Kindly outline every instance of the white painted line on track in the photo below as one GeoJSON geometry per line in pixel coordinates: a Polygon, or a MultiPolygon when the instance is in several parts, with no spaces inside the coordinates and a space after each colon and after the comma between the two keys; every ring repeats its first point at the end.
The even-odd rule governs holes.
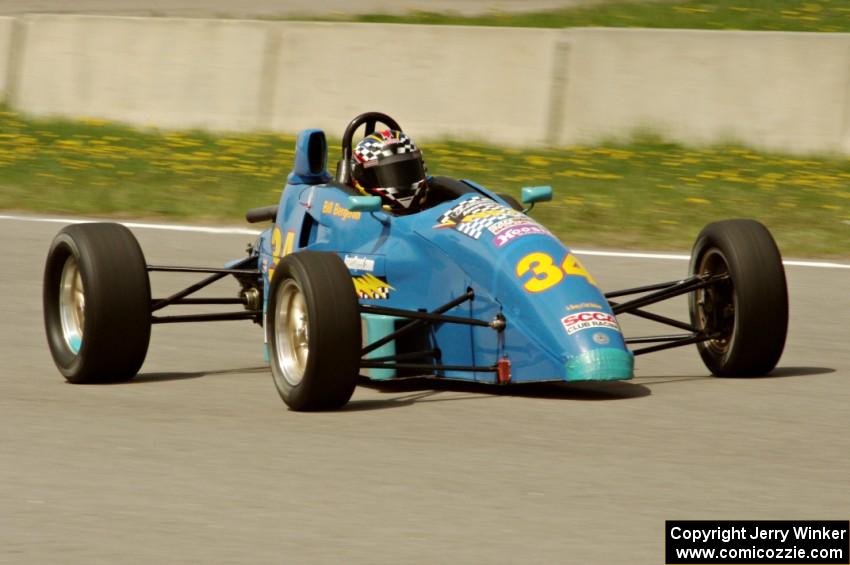
{"type": "MultiPolygon", "coordinates": [[[[627,258],[639,258],[689,261],[690,255],[676,254],[648,253],[619,251],[600,251],[572,249],[574,253],[581,255],[610,257],[627,258]]],[[[783,265],[788,266],[808,267],[817,268],[850,269],[850,264],[846,264],[824,261],[800,260],[783,260],[783,265]]]]}
{"type": "Polygon", "coordinates": [[[571,251],[577,254],[583,255],[609,257],[630,258],[644,258],[653,259],[676,260],[690,260],[690,255],[671,254],[635,252],[615,251],[604,251],[582,250],[572,248],[571,251]]]}
{"type": "Polygon", "coordinates": [[[797,260],[783,260],[783,264],[787,266],[794,266],[807,267],[820,268],[843,269],[850,269],[850,265],[838,263],[817,261],[797,260]]]}
{"type": "MultiPolygon", "coordinates": [[[[224,235],[259,235],[262,231],[253,229],[233,227],[219,227],[123,221],[118,221],[129,228],[163,230],[224,235]]],[[[604,251],[572,249],[578,255],[624,258],[675,260],[686,261],[690,259],[690,255],[678,254],[632,252],[613,250],[604,251]]],[[[6,215],[0,215],[0,220],[65,224],[75,224],[96,221],[109,221],[111,220],[68,218],[54,218],[30,216],[6,215]]],[[[846,264],[826,261],[800,260],[784,260],[783,264],[787,266],[838,269],[850,269],[850,264],[846,264]]]]}
{"type": "MultiPolygon", "coordinates": [[[[162,230],[226,235],[260,235],[260,230],[232,227],[219,228],[218,227],[185,225],[177,224],[166,224],[126,221],[122,221],[118,220],[117,222],[129,228],[162,230]]],[[[30,222],[41,222],[63,224],[74,224],[104,221],[115,221],[117,220],[95,219],[65,218],[50,218],[26,216],[0,215],[0,220],[6,220],[30,222]]]]}

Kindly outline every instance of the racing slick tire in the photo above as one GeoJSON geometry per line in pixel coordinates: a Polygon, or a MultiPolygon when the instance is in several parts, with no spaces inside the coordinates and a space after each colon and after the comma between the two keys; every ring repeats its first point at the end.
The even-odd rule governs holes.
{"type": "Polygon", "coordinates": [[[350,400],[357,382],[361,353],[361,325],[359,306],[353,281],[343,261],[334,253],[311,251],[301,251],[285,257],[275,270],[269,293],[266,324],[270,363],[274,383],[282,399],[290,409],[298,411],[327,410],[341,408],[350,400]]]}
{"type": "Polygon", "coordinates": [[[144,255],[134,235],[125,226],[114,223],[88,223],[67,226],[58,233],[51,244],[46,261],[43,284],[44,322],[50,351],[57,367],[68,381],[74,384],[127,381],[139,371],[147,353],[151,329],[150,285],[144,255]]]}
{"type": "Polygon", "coordinates": [[[691,322],[700,331],[718,334],[718,338],[696,344],[706,367],[716,376],[756,376],[768,374],[777,364],[784,348],[788,324],[788,298],[785,274],[780,253],[773,238],[765,226],[753,220],[738,219],[709,223],[697,237],[691,257],[690,272],[694,274],[728,274],[729,279],[690,293],[689,306],[691,322]]]}

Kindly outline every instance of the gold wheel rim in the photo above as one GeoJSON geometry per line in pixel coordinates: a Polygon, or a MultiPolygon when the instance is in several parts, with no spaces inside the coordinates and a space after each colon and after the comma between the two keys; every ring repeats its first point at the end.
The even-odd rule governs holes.
{"type": "Polygon", "coordinates": [[[275,361],[285,380],[292,386],[297,386],[303,379],[309,355],[309,319],[305,300],[300,288],[294,280],[288,279],[278,289],[274,322],[275,326],[275,361]]]}
{"type": "Polygon", "coordinates": [[[59,310],[63,338],[70,349],[76,354],[80,352],[84,334],[85,312],[85,294],[80,270],[75,257],[69,256],[64,265],[60,281],[59,310]]]}

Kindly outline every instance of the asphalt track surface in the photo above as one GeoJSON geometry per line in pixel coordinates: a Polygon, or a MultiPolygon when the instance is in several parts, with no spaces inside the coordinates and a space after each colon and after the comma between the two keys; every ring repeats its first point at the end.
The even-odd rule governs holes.
{"type": "MultiPolygon", "coordinates": [[[[155,327],[147,362],[134,382],[118,385],[84,386],[66,384],[52,364],[43,334],[40,296],[43,259],[58,224],[0,219],[0,250],[6,266],[0,273],[0,450],[0,563],[255,563],[662,563],[664,519],[847,519],[850,514],[850,437],[849,270],[788,266],[792,319],[786,352],[772,378],[720,379],[709,376],[693,347],[638,358],[636,379],[627,383],[567,384],[499,388],[421,380],[359,387],[345,411],[307,414],[288,411],[278,397],[262,360],[261,330],[247,322],[155,327]]],[[[250,236],[135,229],[151,264],[218,265],[241,254],[250,236]]],[[[582,261],[606,289],[682,277],[688,264],[681,261],[585,256],[582,261]]],[[[175,287],[188,279],[165,282],[155,274],[155,295],[175,287]]],[[[627,334],[644,329],[643,324],[623,319],[627,334]]],[[[675,302],[660,312],[683,312],[683,305],[675,302]]],[[[225,296],[236,287],[222,282],[225,296]]]]}

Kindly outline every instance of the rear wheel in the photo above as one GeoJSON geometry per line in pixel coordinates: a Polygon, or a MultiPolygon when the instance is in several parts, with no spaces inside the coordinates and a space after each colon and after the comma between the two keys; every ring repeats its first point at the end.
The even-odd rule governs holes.
{"type": "Polygon", "coordinates": [[[282,399],[291,409],[302,411],[340,408],[348,402],[355,388],[359,371],[361,336],[359,308],[354,286],[348,270],[336,254],[311,251],[303,251],[286,256],[276,268],[270,290],[266,324],[272,374],[275,385],[282,399]]]}
{"type": "Polygon", "coordinates": [[[137,373],[145,358],[149,342],[151,325],[150,288],[144,255],[133,234],[122,225],[111,223],[94,223],[67,226],[60,231],[52,242],[46,262],[43,291],[44,320],[49,348],[59,370],[71,383],[113,382],[130,379],[137,373]]]}
{"type": "Polygon", "coordinates": [[[729,275],[726,280],[691,293],[689,306],[691,321],[697,329],[717,337],[697,345],[700,354],[709,371],[719,376],[754,376],[767,374],[776,366],[784,348],[788,323],[788,303],[786,281],[780,253],[769,231],[761,224],[752,220],[728,220],[709,224],[701,231],[694,245],[691,262],[691,274],[716,274],[729,275]]]}

